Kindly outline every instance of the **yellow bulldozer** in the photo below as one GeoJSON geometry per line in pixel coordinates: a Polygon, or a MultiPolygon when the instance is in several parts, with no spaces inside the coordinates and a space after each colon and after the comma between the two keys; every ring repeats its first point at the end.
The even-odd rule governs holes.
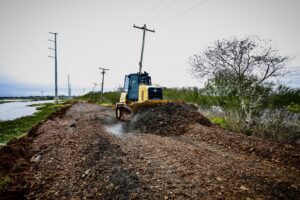
{"type": "Polygon", "coordinates": [[[142,73],[137,73],[126,75],[125,78],[123,92],[121,93],[120,100],[116,105],[116,118],[120,120],[126,115],[130,115],[137,112],[141,107],[154,106],[167,103],[170,101],[163,100],[162,88],[157,85],[152,85],[151,78],[147,72],[142,73]]]}

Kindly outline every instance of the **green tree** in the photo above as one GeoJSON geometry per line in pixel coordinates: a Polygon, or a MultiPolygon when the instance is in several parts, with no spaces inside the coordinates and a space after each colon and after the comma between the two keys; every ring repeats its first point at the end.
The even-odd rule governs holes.
{"type": "Polygon", "coordinates": [[[286,69],[286,64],[290,57],[279,55],[277,50],[270,45],[270,41],[262,40],[256,37],[246,37],[242,39],[233,38],[216,41],[200,54],[190,57],[189,61],[191,73],[198,79],[209,78],[206,87],[210,94],[218,97],[219,105],[224,108],[233,107],[236,109],[239,116],[246,124],[248,128],[253,122],[254,116],[262,107],[274,86],[273,82],[275,78],[279,78],[283,76],[288,72],[286,69]]]}

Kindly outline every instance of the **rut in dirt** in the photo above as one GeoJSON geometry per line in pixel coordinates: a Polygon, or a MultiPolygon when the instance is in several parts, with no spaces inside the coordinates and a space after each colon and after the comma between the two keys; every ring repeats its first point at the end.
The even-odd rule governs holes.
{"type": "Polygon", "coordinates": [[[133,121],[121,123],[116,121],[113,108],[105,107],[87,103],[79,102],[59,114],[53,116],[34,130],[26,142],[18,139],[15,148],[3,154],[7,156],[21,153],[11,162],[10,171],[3,171],[4,162],[0,162],[2,177],[4,173],[14,177],[21,177],[20,184],[16,182],[7,188],[6,199],[13,199],[12,197],[23,197],[29,199],[207,199],[224,199],[228,198],[245,199],[298,199],[300,195],[299,191],[300,185],[299,159],[299,146],[271,142],[226,131],[212,124],[191,105],[170,105],[142,110],[133,121]],[[125,128],[117,135],[111,134],[107,128],[117,125],[125,128]],[[288,152],[292,162],[288,162],[284,157],[288,152]],[[262,153],[265,149],[269,152],[268,156],[262,153]],[[17,165],[25,161],[24,165],[17,165]]]}

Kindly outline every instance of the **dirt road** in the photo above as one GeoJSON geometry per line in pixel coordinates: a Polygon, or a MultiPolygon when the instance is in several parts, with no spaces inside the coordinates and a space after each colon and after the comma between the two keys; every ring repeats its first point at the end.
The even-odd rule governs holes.
{"type": "MultiPolygon", "coordinates": [[[[208,127],[197,124],[190,126],[190,130],[186,134],[179,136],[163,136],[155,134],[133,133],[122,133],[121,124],[115,120],[114,109],[86,103],[76,103],[64,113],[51,118],[37,128],[32,136],[25,149],[30,157],[16,159],[15,163],[23,163],[24,172],[15,171],[15,164],[8,169],[6,173],[18,173],[24,175],[22,186],[14,186],[11,190],[16,191],[21,187],[25,188],[22,193],[18,193],[19,197],[25,197],[29,199],[300,199],[300,175],[299,156],[299,146],[294,146],[263,141],[255,138],[246,139],[224,131],[217,127],[208,127]],[[269,150],[267,154],[263,154],[264,148],[269,150]],[[31,160],[27,164],[24,159],[31,160]],[[249,144],[253,146],[248,150],[249,144]]],[[[14,197],[11,193],[5,197],[10,198],[14,197]]]]}

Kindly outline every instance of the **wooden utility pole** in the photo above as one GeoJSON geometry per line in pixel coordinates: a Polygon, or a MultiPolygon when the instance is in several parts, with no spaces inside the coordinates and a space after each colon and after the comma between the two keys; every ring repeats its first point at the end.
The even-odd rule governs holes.
{"type": "Polygon", "coordinates": [[[143,56],[144,52],[145,38],[146,31],[149,31],[154,33],[156,31],[154,30],[147,29],[146,25],[145,23],[143,27],[139,27],[134,24],[133,28],[134,27],[135,28],[142,29],[143,31],[143,38],[142,45],[141,56],[139,64],[139,73],[142,73],[142,68],[143,56]]]}
{"type": "Polygon", "coordinates": [[[54,35],[54,41],[49,39],[49,41],[53,42],[54,44],[54,49],[52,48],[48,48],[54,51],[54,57],[52,56],[48,56],[55,59],[55,92],[54,103],[57,104],[58,102],[58,94],[57,79],[57,33],[51,32],[48,33],[54,35]]]}
{"type": "Polygon", "coordinates": [[[100,70],[102,70],[101,75],[102,73],[102,78],[101,91],[101,99],[103,95],[103,93],[104,81],[105,71],[108,71],[110,69],[101,68],[99,67],[100,70]]]}

